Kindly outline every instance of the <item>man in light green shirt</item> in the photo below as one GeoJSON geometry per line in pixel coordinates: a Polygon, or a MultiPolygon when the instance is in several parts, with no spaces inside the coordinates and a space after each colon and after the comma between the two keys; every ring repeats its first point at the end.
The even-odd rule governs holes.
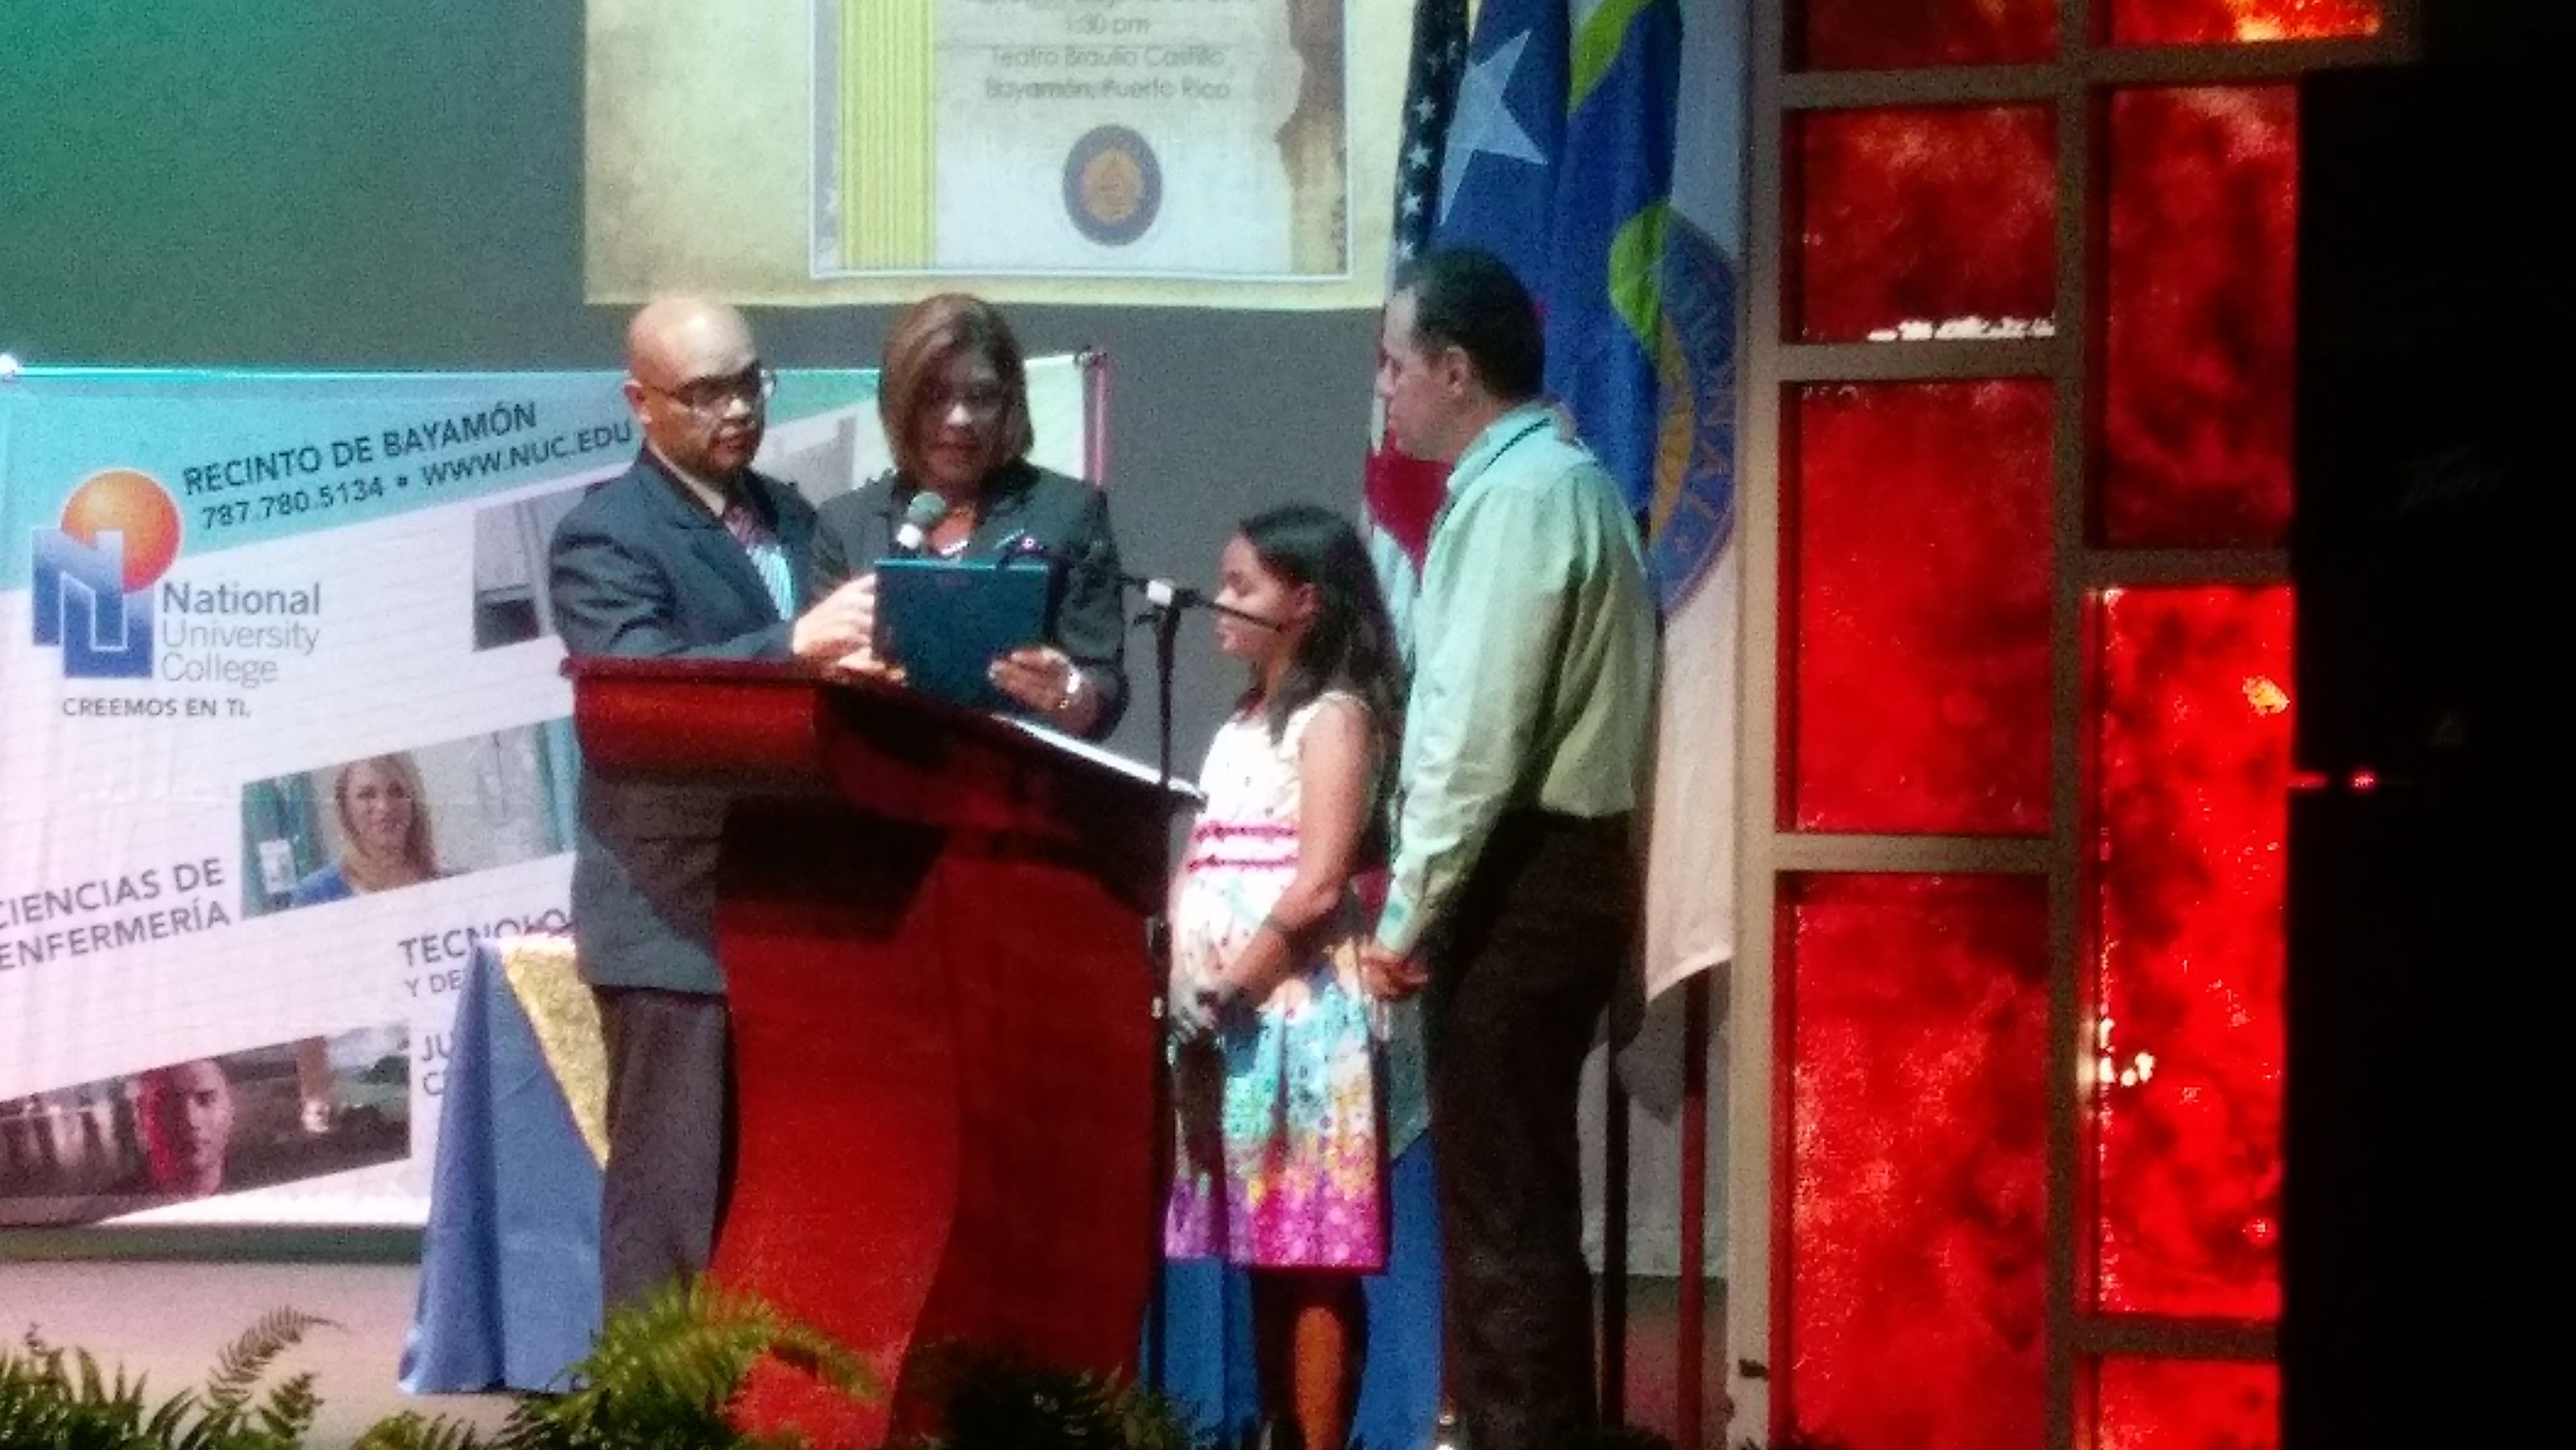
{"type": "Polygon", "coordinates": [[[1499,261],[1479,251],[1429,252],[1403,269],[1384,317],[1378,387],[1393,440],[1409,454],[1451,462],[1447,499],[1433,529],[1416,608],[1391,885],[1365,965],[1384,994],[1423,990],[1461,1418],[1473,1450],[1539,1450],[1578,1442],[1597,1420],[1575,1117],[1581,1064],[1636,933],[1640,891],[1629,816],[1642,795],[1653,701],[1656,625],[1638,530],[1612,480],[1539,399],[1545,350],[1529,295],[1499,261]]]}

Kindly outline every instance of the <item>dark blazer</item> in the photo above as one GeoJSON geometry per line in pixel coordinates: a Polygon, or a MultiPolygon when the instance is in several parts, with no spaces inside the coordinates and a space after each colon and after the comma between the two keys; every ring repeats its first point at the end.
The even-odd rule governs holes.
{"type": "MultiPolygon", "coordinates": [[[[1129,696],[1123,656],[1126,628],[1118,554],[1103,490],[1019,459],[1002,467],[986,482],[964,557],[990,557],[1015,534],[1042,546],[1057,560],[1050,595],[1050,640],[1083,667],[1087,687],[1101,698],[1101,711],[1090,734],[1105,737],[1119,721],[1129,696]]],[[[920,486],[904,475],[891,473],[823,503],[815,532],[814,579],[818,595],[872,568],[876,561],[895,553],[894,534],[920,486]]]]}
{"type": "MultiPolygon", "coordinates": [[[[594,487],[556,527],[549,552],[549,592],[558,631],[570,656],[788,659],[792,634],[742,547],[696,497],[647,449],[628,472],[594,487]]],[[[581,776],[571,904],[581,972],[593,984],[720,994],[724,989],[714,941],[715,870],[726,800],[718,791],[605,781],[584,767],[581,776]]],[[[746,471],[738,486],[778,537],[794,578],[797,606],[810,599],[815,511],[785,483],[746,471]]]]}

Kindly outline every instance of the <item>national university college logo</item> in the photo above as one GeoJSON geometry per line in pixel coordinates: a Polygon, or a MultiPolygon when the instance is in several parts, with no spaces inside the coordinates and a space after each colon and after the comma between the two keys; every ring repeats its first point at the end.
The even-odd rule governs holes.
{"type": "Polygon", "coordinates": [[[59,528],[33,530],[32,608],[34,643],[61,649],[64,676],[77,679],[149,678],[153,669],[152,587],[175,561],[181,543],[181,516],[171,494],[152,477],[132,469],[108,469],[85,478],[66,499],[59,528]]]}

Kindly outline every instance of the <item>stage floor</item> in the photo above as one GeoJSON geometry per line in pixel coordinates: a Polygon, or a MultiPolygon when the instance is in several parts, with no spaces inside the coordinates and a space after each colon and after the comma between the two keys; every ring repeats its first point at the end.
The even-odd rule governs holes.
{"type": "MultiPolygon", "coordinates": [[[[372,1423],[405,1410],[457,1416],[483,1428],[497,1427],[511,1405],[503,1396],[409,1396],[395,1386],[396,1368],[413,1305],[419,1271],[409,1263],[0,1261],[0,1333],[12,1343],[31,1324],[57,1345],[88,1349],[106,1366],[145,1376],[151,1400],[203,1383],[223,1345],[269,1309],[289,1306],[333,1321],[339,1327],[315,1329],[281,1364],[286,1372],[313,1371],[321,1404],[312,1450],[344,1450],[372,1423]]],[[[1630,1422],[1672,1434],[1678,1385],[1673,1334],[1680,1286],[1672,1279],[1631,1279],[1627,1401],[1630,1422]]],[[[1714,1354],[1702,1368],[1710,1446],[1723,1445],[1720,1365],[1714,1354]]],[[[1723,1318],[1723,1289],[1711,1283],[1706,1300],[1712,1347],[1723,1318]]]]}

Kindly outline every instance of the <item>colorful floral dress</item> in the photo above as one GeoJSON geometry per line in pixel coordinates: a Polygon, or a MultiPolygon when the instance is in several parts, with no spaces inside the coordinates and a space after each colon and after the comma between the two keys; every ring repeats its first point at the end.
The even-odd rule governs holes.
{"type": "MultiPolygon", "coordinates": [[[[1176,1042],[1172,1060],[1178,1133],[1174,1183],[1166,1215],[1166,1249],[1174,1257],[1218,1257],[1251,1266],[1374,1270],[1383,1267],[1386,1249],[1380,1013],[1359,979],[1355,946],[1367,927],[1357,898],[1347,894],[1335,918],[1316,934],[1324,946],[1255,1010],[1232,1010],[1220,1016],[1212,1036],[1176,1042]]],[[[1319,709],[1359,707],[1355,697],[1329,693],[1294,713],[1275,743],[1262,714],[1241,714],[1222,725],[1211,745],[1200,782],[1207,801],[1191,836],[1174,905],[1175,983],[1208,982],[1241,951],[1294,876],[1298,844],[1300,742],[1319,709]]]]}

